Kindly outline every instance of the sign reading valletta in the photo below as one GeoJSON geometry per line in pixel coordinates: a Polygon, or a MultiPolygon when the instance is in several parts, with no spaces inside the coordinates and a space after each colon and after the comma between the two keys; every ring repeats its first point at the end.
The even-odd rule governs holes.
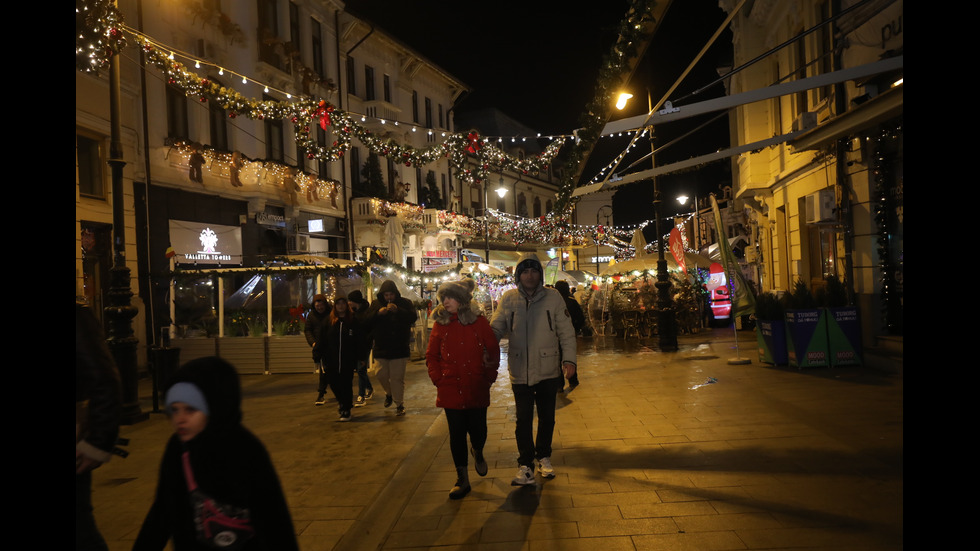
{"type": "Polygon", "coordinates": [[[240,265],[242,256],[241,228],[236,226],[226,226],[204,223],[170,220],[169,224],[171,245],[175,253],[177,263],[196,263],[226,265],[240,265]]]}

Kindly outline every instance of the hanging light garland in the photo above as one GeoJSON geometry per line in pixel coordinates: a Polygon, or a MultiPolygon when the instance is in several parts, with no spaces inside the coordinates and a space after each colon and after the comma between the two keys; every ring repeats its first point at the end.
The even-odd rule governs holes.
{"type": "MultiPolygon", "coordinates": [[[[341,110],[325,101],[309,97],[294,98],[288,91],[276,90],[255,80],[213,64],[221,77],[228,73],[245,84],[253,83],[261,86],[264,93],[277,92],[284,100],[256,100],[198,75],[177,60],[177,56],[195,60],[195,66],[200,68],[202,61],[172,49],[124,25],[121,16],[108,1],[78,0],[76,4],[77,26],[86,27],[87,50],[81,46],[81,35],[76,36],[76,53],[84,51],[98,52],[87,65],[102,67],[112,52],[118,52],[125,45],[122,30],[135,36],[149,61],[165,75],[169,84],[203,101],[214,101],[234,118],[241,116],[256,120],[288,120],[293,122],[297,144],[306,149],[308,158],[329,162],[340,160],[356,138],[372,152],[408,166],[424,166],[445,157],[463,181],[479,185],[493,174],[506,170],[530,175],[546,170],[568,140],[568,136],[550,136],[551,141],[541,154],[523,159],[506,153],[496,144],[503,144],[502,136],[495,141],[474,131],[448,134],[442,143],[423,148],[415,148],[375,134],[365,125],[366,117],[341,110]],[[332,129],[334,140],[330,145],[318,144],[311,131],[318,126],[324,130],[332,129]],[[87,23],[79,26],[79,17],[87,23]]],[[[643,37],[643,28],[655,3],[651,0],[630,0],[627,17],[620,24],[618,41],[603,61],[594,98],[581,118],[584,127],[574,132],[574,146],[568,156],[553,211],[537,219],[503,220],[499,214],[484,223],[447,215],[439,217],[466,235],[475,235],[487,224],[494,235],[510,237],[515,243],[538,242],[565,246],[585,244],[588,240],[629,230],[608,228],[602,233],[593,227],[570,224],[575,169],[599,137],[606,118],[612,92],[629,68],[629,60],[637,55],[635,46],[643,37]]],[[[277,167],[267,166],[265,170],[275,172],[277,167]]]]}

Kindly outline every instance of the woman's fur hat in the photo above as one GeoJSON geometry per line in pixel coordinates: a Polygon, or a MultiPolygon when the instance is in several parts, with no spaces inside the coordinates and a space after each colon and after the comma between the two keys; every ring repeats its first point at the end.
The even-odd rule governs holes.
{"type": "MultiPolygon", "coordinates": [[[[467,278],[457,281],[442,282],[437,292],[437,297],[441,303],[446,297],[454,298],[459,304],[459,308],[457,312],[457,317],[461,324],[466,325],[473,323],[483,313],[477,302],[473,300],[472,294],[476,287],[475,280],[467,278]]],[[[447,312],[442,304],[440,304],[433,312],[432,316],[435,321],[444,325],[450,323],[452,315],[447,312]]]]}

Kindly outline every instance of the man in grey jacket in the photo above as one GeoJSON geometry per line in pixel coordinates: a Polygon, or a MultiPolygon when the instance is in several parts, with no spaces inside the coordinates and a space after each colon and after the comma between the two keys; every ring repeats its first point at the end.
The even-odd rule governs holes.
{"type": "Polygon", "coordinates": [[[555,476],[551,460],[557,394],[563,385],[561,376],[572,377],[576,369],[576,335],[570,316],[563,299],[556,290],[543,287],[543,270],[539,260],[528,258],[520,262],[515,269],[517,288],[506,292],[501,299],[490,325],[498,339],[508,338],[508,364],[516,405],[517,419],[515,433],[519,454],[519,471],[511,484],[517,486],[535,485],[533,461],[537,460],[537,470],[543,477],[550,478],[555,476]],[[537,407],[538,425],[536,439],[533,433],[534,408],[537,407]]]}

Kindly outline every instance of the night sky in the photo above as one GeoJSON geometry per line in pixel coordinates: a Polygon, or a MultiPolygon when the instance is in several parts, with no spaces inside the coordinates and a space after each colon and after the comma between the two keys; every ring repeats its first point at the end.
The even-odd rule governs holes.
{"type": "MultiPolygon", "coordinates": [[[[616,27],[626,14],[627,1],[589,2],[587,9],[570,8],[571,3],[503,0],[490,3],[467,3],[438,1],[414,2],[383,0],[351,0],[346,3],[351,12],[364,15],[387,32],[459,78],[474,91],[458,105],[457,110],[493,106],[544,134],[569,134],[577,125],[586,104],[592,99],[601,60],[616,39],[616,27]]],[[[634,96],[630,108],[612,115],[613,120],[647,111],[646,86],[650,86],[653,102],[658,102],[726,17],[716,0],[674,0],[629,85],[634,96]]],[[[731,36],[727,30],[669,99],[677,106],[706,100],[725,94],[720,83],[693,98],[690,93],[718,78],[717,67],[731,65],[731,36]]],[[[703,198],[731,180],[729,162],[717,162],[700,169],[659,178],[665,209],[680,210],[674,198],[682,192],[703,198]]],[[[726,148],[729,142],[727,117],[657,154],[657,166],[726,148]]],[[[649,182],[623,186],[614,199],[614,224],[627,225],[649,219],[653,195],[649,182]]],[[[587,182],[624,147],[607,138],[595,150],[582,176],[587,182]]],[[[656,127],[657,148],[705,121],[708,117],[656,127]]]]}

